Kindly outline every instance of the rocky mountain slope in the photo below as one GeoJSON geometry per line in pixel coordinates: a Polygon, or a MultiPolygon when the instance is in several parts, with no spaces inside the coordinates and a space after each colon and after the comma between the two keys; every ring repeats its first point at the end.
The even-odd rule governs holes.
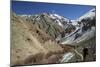
{"type": "MultiPolygon", "coordinates": [[[[55,39],[55,37],[56,39],[58,35],[62,33],[63,33],[67,32],[65,33],[70,32],[70,29],[74,29],[76,28],[72,25],[70,20],[66,18],[64,18],[64,17],[57,14],[45,13],[40,13],[42,14],[30,15],[19,15],[22,17],[26,19],[26,21],[31,22],[35,25],[36,23],[38,25],[40,29],[44,30],[44,31],[55,39]]],[[[64,36],[63,34],[62,36],[64,36]]]]}
{"type": "Polygon", "coordinates": [[[81,42],[85,40],[92,39],[90,38],[95,37],[95,33],[96,29],[95,30],[96,26],[95,27],[96,23],[96,18],[95,13],[95,9],[93,9],[91,10],[85,14],[75,21],[73,23],[75,22],[76,26],[75,24],[76,28],[76,30],[67,36],[66,36],[63,38],[62,39],[63,43],[62,41],[62,44],[68,43],[66,44],[73,44],[81,42]]]}
{"type": "Polygon", "coordinates": [[[78,54],[79,52],[81,59],[83,56],[83,60],[78,59],[77,60],[75,56],[76,52],[73,54],[74,53],[70,53],[70,58],[68,53],[64,55],[66,56],[64,57],[66,60],[62,59],[63,63],[64,61],[65,63],[68,58],[69,56],[70,60],[66,62],[72,62],[87,61],[95,61],[96,55],[96,49],[95,51],[96,47],[96,14],[95,16],[96,12],[95,9],[93,9],[91,10],[82,16],[78,19],[72,22],[74,23],[72,23],[76,28],[76,30],[62,38],[61,39],[60,41],[61,45],[66,45],[64,46],[68,45],[73,46],[75,47],[75,51],[78,51],[78,54]]]}
{"type": "Polygon", "coordinates": [[[88,61],[94,61],[96,57],[96,51],[95,53],[96,43],[96,39],[95,41],[96,35],[96,18],[95,13],[96,13],[95,9],[93,9],[91,10],[79,18],[75,20],[71,20],[62,16],[61,16],[57,14],[48,13],[44,13],[33,15],[17,15],[14,13],[12,13],[11,18],[11,65],[17,65],[40,64],[57,63],[66,63],[71,62],[88,61]]]}
{"type": "MultiPolygon", "coordinates": [[[[30,64],[34,64],[38,62],[44,58],[46,59],[47,58],[53,54],[57,53],[55,54],[59,53],[59,54],[63,52],[63,49],[54,41],[52,39],[48,34],[41,29],[40,29],[38,25],[35,24],[34,26],[33,23],[31,23],[18,16],[14,13],[11,16],[11,63],[12,67],[14,65],[19,65],[30,64]]],[[[41,63],[45,63],[47,62],[43,62],[41,63]]]]}

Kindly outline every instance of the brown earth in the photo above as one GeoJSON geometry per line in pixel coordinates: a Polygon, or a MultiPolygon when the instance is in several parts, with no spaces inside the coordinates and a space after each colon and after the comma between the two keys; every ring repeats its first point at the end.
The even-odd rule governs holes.
{"type": "Polygon", "coordinates": [[[18,65],[25,65],[38,63],[37,64],[41,63],[39,64],[50,63],[55,63],[54,59],[54,57],[57,61],[59,57],[55,57],[58,56],[54,54],[64,53],[63,52],[63,48],[58,45],[50,36],[40,29],[39,29],[37,25],[32,25],[32,23],[28,22],[27,22],[22,18],[13,13],[11,16],[11,66],[18,65]],[[46,62],[47,61],[49,62],[46,62]]]}

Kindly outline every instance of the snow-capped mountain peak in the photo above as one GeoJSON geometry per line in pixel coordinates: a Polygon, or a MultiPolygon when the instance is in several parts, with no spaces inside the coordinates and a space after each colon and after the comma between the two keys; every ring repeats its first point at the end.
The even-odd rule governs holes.
{"type": "Polygon", "coordinates": [[[60,26],[65,28],[68,23],[69,25],[70,20],[64,17],[57,14],[50,14],[50,17],[55,20],[56,24],[57,22],[59,26],[60,24],[60,26]]]}
{"type": "Polygon", "coordinates": [[[57,14],[50,14],[50,16],[54,19],[58,19],[66,21],[70,22],[68,21],[70,20],[66,18],[57,14]]]}
{"type": "Polygon", "coordinates": [[[83,41],[88,40],[94,37],[95,37],[96,26],[95,25],[96,21],[95,20],[96,18],[95,11],[96,13],[95,9],[93,9],[89,11],[78,19],[76,20],[71,20],[73,26],[74,25],[76,28],[76,30],[68,35],[62,38],[63,43],[62,41],[61,44],[73,44],[78,43],[83,41]],[[65,41],[64,42],[64,40],[65,40],[65,41]]]}
{"type": "Polygon", "coordinates": [[[41,16],[43,20],[43,16],[41,15],[48,16],[46,17],[50,19],[50,17],[53,21],[54,22],[58,24],[60,26],[64,28],[67,26],[68,23],[69,25],[70,21],[69,19],[59,15],[60,14],[52,13],[40,13],[42,14],[30,15],[19,15],[22,17],[28,19],[26,18],[31,18],[31,20],[35,20],[34,19],[38,21],[39,19],[40,21],[41,16]]]}
{"type": "Polygon", "coordinates": [[[95,16],[96,10],[94,9],[92,9],[85,14],[79,18],[78,17],[77,21],[82,21],[80,20],[88,18],[93,19],[95,16]]]}

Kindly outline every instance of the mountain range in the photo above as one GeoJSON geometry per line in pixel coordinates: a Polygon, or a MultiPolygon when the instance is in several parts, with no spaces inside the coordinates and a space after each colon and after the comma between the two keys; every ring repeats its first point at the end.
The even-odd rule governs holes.
{"type": "Polygon", "coordinates": [[[95,60],[95,50],[96,26],[96,10],[94,9],[92,9],[85,14],[79,18],[75,20],[71,20],[65,17],[55,13],[44,13],[33,15],[17,15],[16,13],[12,12],[11,19],[11,41],[11,64],[12,66],[15,65],[34,64],[38,64],[53,63],[61,63],[70,62],[87,61],[91,61],[95,60]],[[85,57],[88,59],[84,59],[84,54],[83,50],[84,50],[87,49],[89,53],[88,56],[85,57]]]}

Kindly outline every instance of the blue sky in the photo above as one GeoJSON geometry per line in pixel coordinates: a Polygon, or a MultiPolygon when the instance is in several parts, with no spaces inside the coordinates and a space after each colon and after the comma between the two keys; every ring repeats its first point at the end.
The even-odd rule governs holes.
{"type": "Polygon", "coordinates": [[[18,1],[12,1],[12,11],[13,11],[17,14],[21,14],[19,15],[25,14],[29,14],[27,15],[34,14],[32,15],[36,14],[43,13],[43,12],[56,13],[60,15],[68,18],[72,20],[74,20],[78,18],[90,10],[96,7],[94,6],[80,5],[66,4],[60,4],[48,3],[36,2],[32,2],[18,1]]]}

